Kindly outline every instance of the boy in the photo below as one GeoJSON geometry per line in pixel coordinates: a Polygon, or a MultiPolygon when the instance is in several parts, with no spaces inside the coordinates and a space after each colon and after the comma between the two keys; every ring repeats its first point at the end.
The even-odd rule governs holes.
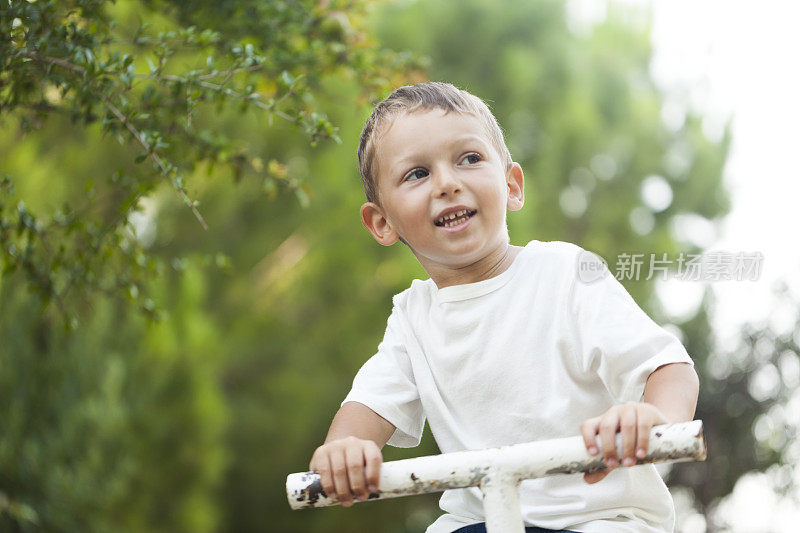
{"type": "MultiPolygon", "coordinates": [[[[426,418],[442,454],[582,434],[589,454],[603,454],[609,470],[581,477],[577,474],[522,481],[520,489],[521,509],[526,526],[584,532],[662,532],[674,529],[674,510],[669,493],[652,464],[625,469],[644,455],[651,426],[693,419],[699,385],[692,361],[679,341],[650,320],[611,275],[583,282],[577,267],[591,255],[569,243],[531,241],[525,248],[509,245],[505,210],[520,210],[524,201],[522,168],[512,160],[494,116],[480,99],[449,84],[432,82],[398,88],[374,109],[361,135],[358,155],[367,201],[361,208],[362,223],[382,246],[404,241],[431,278],[425,281],[413,280],[410,288],[395,296],[385,335],[376,354],[363,365],[333,421],[324,445],[315,450],[309,469],[319,472],[324,490],[348,507],[377,489],[383,444],[405,447],[418,445],[426,418]],[[623,444],[623,456],[618,459],[613,438],[619,430],[623,444]]],[[[426,532],[482,531],[482,493],[474,488],[444,491],[439,504],[445,513],[426,532]]]]}

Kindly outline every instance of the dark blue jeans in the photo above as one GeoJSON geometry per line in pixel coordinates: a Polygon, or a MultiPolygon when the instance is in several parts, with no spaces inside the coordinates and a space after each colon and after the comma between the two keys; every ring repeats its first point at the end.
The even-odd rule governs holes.
{"type": "MultiPolygon", "coordinates": [[[[452,533],[486,533],[485,523],[477,523],[458,529],[452,533]]],[[[526,533],[574,533],[567,530],[554,530],[541,528],[532,526],[529,526],[525,528],[526,533]]]]}

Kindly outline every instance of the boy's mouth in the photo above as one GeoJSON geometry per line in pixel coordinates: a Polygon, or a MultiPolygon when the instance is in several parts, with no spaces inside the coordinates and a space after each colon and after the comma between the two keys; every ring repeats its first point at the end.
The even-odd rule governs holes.
{"type": "Polygon", "coordinates": [[[478,211],[472,209],[464,208],[452,210],[440,216],[434,222],[435,225],[441,227],[448,227],[457,226],[473,216],[478,211]]]}

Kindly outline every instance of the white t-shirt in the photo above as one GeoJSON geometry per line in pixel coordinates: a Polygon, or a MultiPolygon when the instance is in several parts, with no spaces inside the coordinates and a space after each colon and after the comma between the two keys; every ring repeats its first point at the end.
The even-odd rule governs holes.
{"type": "MultiPolygon", "coordinates": [[[[418,446],[426,418],[442,454],[579,435],[582,420],[600,415],[615,404],[641,400],[647,377],[661,365],[676,362],[693,363],[678,339],[651,321],[609,271],[597,279],[579,278],[578,263],[594,257],[571,243],[530,241],[504,273],[486,280],[438,289],[433,280],[414,280],[409,289],[395,295],[384,338],[375,354],[360,369],[344,402],[361,402],[397,427],[388,444],[400,447],[418,446]]],[[[669,492],[652,464],[616,469],[600,482],[589,486],[578,473],[523,481],[520,488],[521,511],[526,525],[586,532],[661,532],[674,530],[674,508],[669,492]]],[[[426,533],[448,533],[468,524],[485,521],[480,490],[474,487],[444,491],[439,504],[446,513],[428,528],[426,533]]]]}

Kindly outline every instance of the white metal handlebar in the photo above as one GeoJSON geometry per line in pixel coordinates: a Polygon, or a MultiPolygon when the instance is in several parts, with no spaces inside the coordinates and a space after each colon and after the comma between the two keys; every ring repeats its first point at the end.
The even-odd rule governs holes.
{"type": "MultiPolygon", "coordinates": [[[[480,450],[464,451],[382,463],[378,490],[370,494],[367,501],[477,486],[484,492],[484,508],[488,533],[525,533],[519,508],[518,489],[520,481],[554,475],[596,471],[606,467],[603,456],[589,456],[582,437],[576,436],[480,450]]],[[[647,456],[635,464],[705,460],[706,455],[702,420],[652,427],[647,456]]],[[[315,472],[291,473],[286,480],[287,499],[293,510],[337,505],[339,500],[328,496],[322,488],[319,475],[315,472]]],[[[617,439],[618,456],[622,456],[619,433],[617,439]]]]}

